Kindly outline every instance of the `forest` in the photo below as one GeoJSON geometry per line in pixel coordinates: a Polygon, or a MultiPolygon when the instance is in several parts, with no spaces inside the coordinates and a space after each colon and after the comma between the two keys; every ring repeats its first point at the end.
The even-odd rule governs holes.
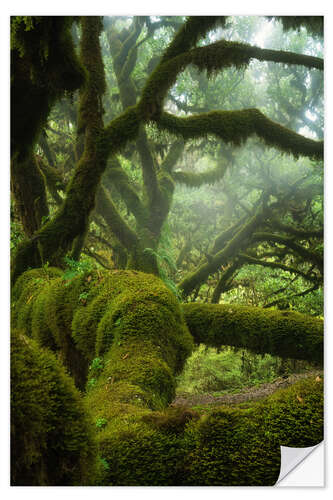
{"type": "Polygon", "coordinates": [[[10,23],[11,48],[10,243],[11,253],[10,484],[16,486],[274,486],[280,472],[280,446],[311,447],[323,440],[323,298],[324,266],[323,243],[324,101],[323,16],[11,16],[10,23]]]}

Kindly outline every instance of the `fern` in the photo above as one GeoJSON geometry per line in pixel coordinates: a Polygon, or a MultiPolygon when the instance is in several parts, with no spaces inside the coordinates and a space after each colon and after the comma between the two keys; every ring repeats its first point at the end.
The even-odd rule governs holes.
{"type": "Polygon", "coordinates": [[[156,258],[160,277],[164,283],[169,289],[180,301],[181,295],[174,280],[171,278],[170,274],[176,272],[177,270],[176,264],[171,252],[171,246],[170,231],[168,225],[165,225],[162,232],[159,245],[158,251],[148,247],[144,249],[144,252],[155,257],[156,258]]]}

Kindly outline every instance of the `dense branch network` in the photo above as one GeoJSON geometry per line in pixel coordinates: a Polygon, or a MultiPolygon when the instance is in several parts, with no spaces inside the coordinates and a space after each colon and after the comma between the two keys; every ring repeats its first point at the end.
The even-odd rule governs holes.
{"type": "MultiPolygon", "coordinates": [[[[144,124],[154,122],[160,130],[165,130],[185,139],[212,135],[228,144],[238,147],[254,135],[263,140],[265,144],[297,157],[302,156],[319,159],[323,157],[323,143],[309,139],[272,121],[257,109],[246,109],[238,111],[213,111],[183,118],[162,111],[165,96],[179,75],[190,63],[211,73],[233,66],[237,68],[248,65],[251,58],[305,66],[309,68],[323,69],[323,62],[319,58],[287,52],[262,49],[245,44],[229,42],[223,40],[201,47],[195,47],[197,41],[218,26],[225,27],[226,17],[190,17],[176,34],[144,86],[138,101],[132,74],[137,59],[138,43],[144,20],[137,19],[119,35],[112,24],[108,33],[112,58],[120,92],[123,112],[104,126],[102,119],[101,97],[105,91],[104,70],[100,49],[99,36],[102,29],[99,18],[82,18],[81,60],[88,75],[80,99],[78,130],[85,133],[83,153],[74,170],[73,176],[67,187],[65,199],[55,216],[35,233],[32,241],[27,241],[18,249],[13,268],[14,280],[26,266],[35,266],[37,261],[60,263],[62,257],[69,249],[76,237],[86,231],[100,179],[106,168],[108,158],[120,152],[131,141],[135,140],[141,163],[145,193],[141,200],[131,187],[120,165],[110,168],[108,176],[117,186],[121,196],[136,219],[137,227],[136,241],[139,246],[129,260],[134,267],[148,265],[147,270],[158,272],[157,263],[145,263],[145,248],[157,249],[163,224],[169,211],[175,182],[183,182],[189,185],[196,186],[222,178],[228,165],[218,165],[216,169],[200,174],[191,174],[175,171],[174,167],[183,147],[171,146],[170,153],[164,163],[159,166],[148,145],[144,124]],[[60,228],[68,227],[68,231],[62,231],[61,240],[56,249],[53,239],[53,234],[58,234],[60,228]],[[86,202],[77,209],[77,203],[83,198],[86,202]],[[65,222],[71,217],[70,226],[65,222]]],[[[117,223],[110,229],[124,245],[129,228],[118,212],[117,223]]],[[[104,209],[109,202],[108,213],[116,214],[118,208],[104,195],[104,209]]],[[[235,248],[232,244],[225,255],[230,255],[235,248]]],[[[127,250],[135,247],[127,241],[127,250]]],[[[60,203],[55,191],[54,198],[60,203]]]]}

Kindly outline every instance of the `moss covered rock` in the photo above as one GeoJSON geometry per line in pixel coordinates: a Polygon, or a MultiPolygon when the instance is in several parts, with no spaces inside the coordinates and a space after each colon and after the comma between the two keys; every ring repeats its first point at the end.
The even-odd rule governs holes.
{"type": "Polygon", "coordinates": [[[93,483],[97,472],[96,461],[97,448],[93,432],[93,426],[81,396],[61,364],[52,353],[39,347],[35,341],[16,330],[12,332],[11,347],[11,485],[81,485],[93,483]]]}

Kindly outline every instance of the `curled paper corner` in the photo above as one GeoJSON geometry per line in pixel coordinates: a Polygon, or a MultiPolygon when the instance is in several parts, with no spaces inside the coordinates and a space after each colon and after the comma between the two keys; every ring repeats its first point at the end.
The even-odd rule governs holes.
{"type": "MultiPolygon", "coordinates": [[[[318,471],[313,470],[313,475],[315,478],[316,474],[314,473],[318,472],[318,477],[320,476],[319,480],[315,481],[315,484],[309,484],[309,486],[324,486],[324,469],[323,456],[324,452],[323,441],[316,445],[311,447],[301,448],[297,448],[282,446],[280,446],[281,456],[281,460],[280,473],[276,485],[281,486],[302,486],[302,484],[293,484],[292,482],[288,482],[288,484],[281,484],[284,478],[300,464],[315,450],[321,447],[322,454],[317,462],[311,465],[314,467],[320,462],[320,465],[322,470],[318,471]]],[[[300,478],[297,479],[300,481],[300,478]]]]}

